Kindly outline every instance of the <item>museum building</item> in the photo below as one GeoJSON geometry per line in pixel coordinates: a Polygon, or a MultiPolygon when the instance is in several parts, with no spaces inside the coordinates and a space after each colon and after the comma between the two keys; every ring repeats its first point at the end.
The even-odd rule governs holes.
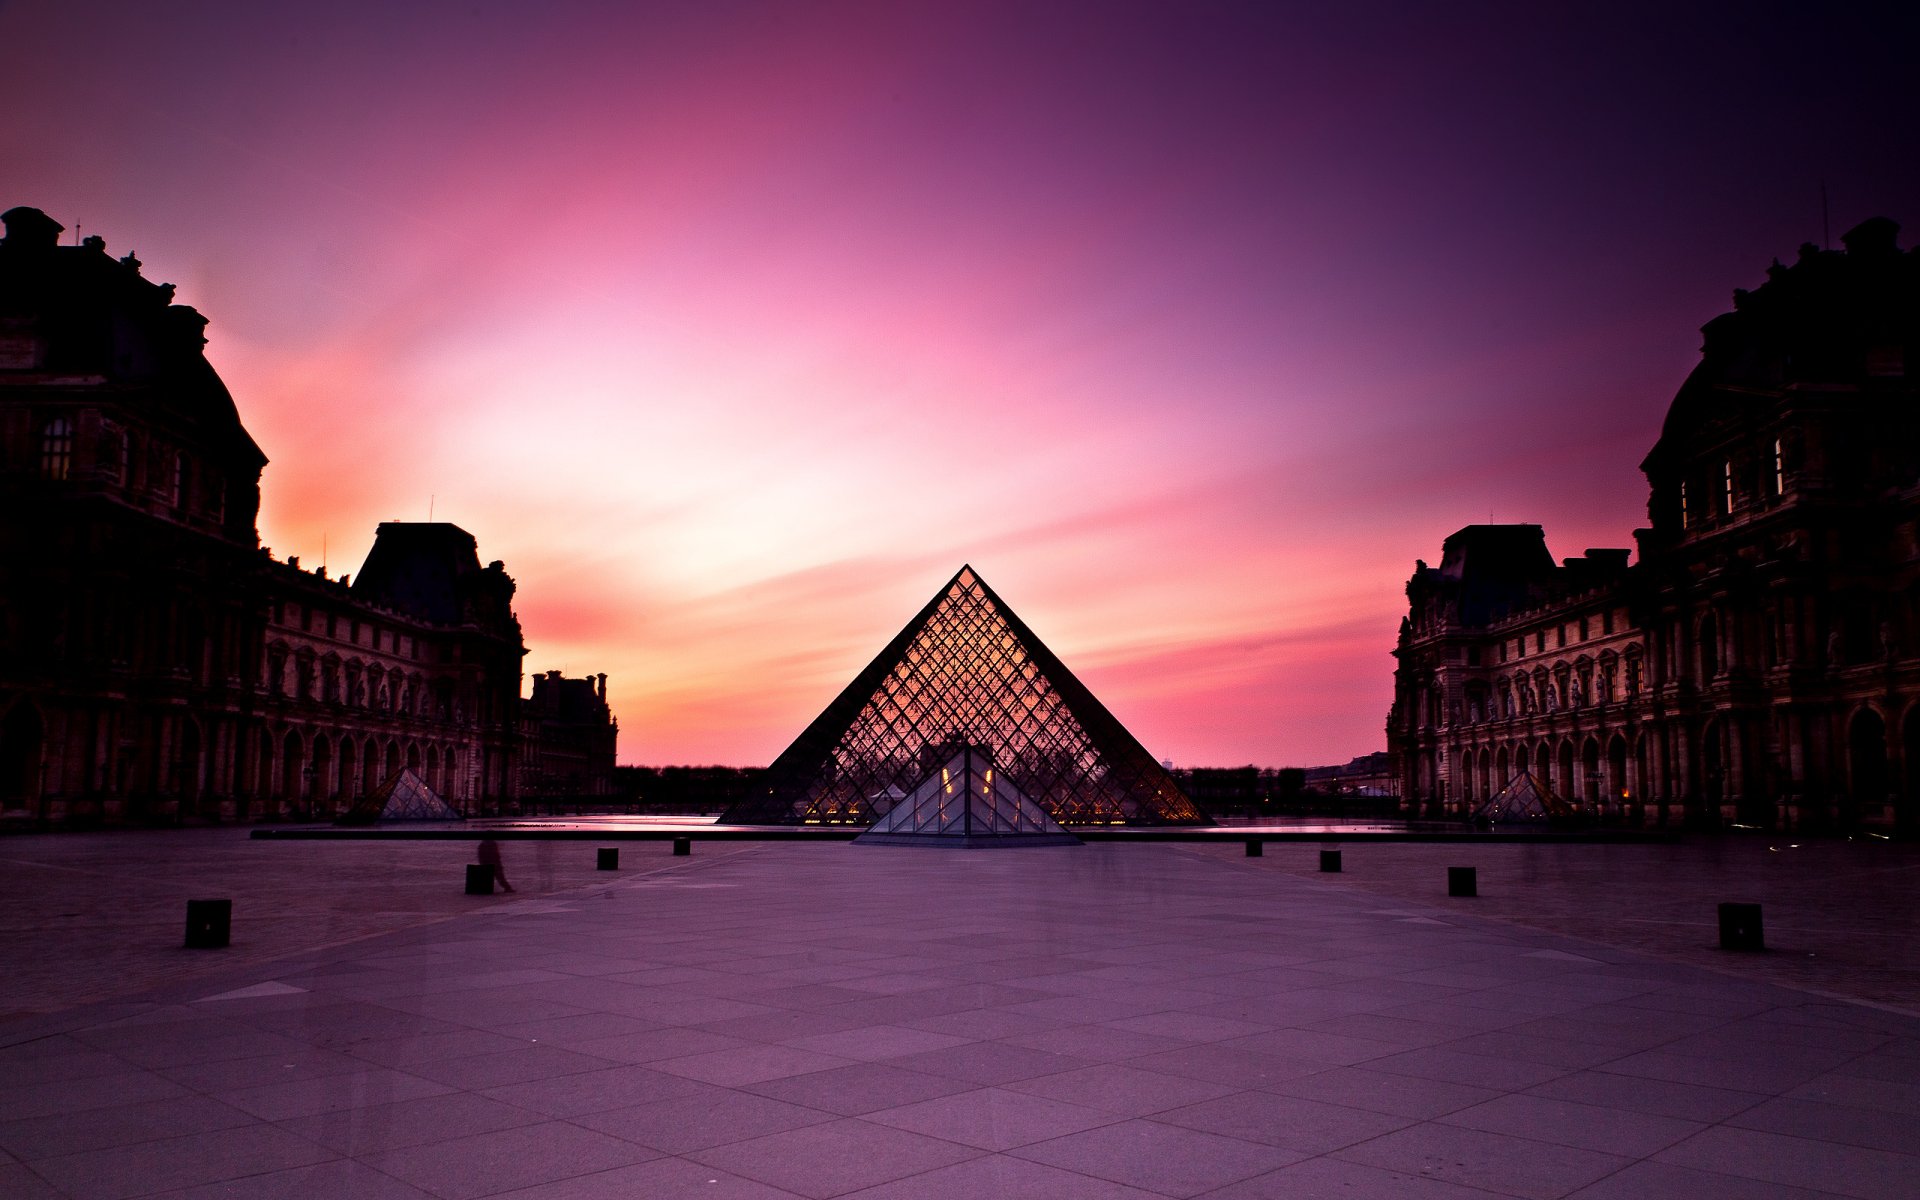
{"type": "Polygon", "coordinates": [[[1539,525],[1470,525],[1446,538],[1438,567],[1417,562],[1400,631],[1387,741],[1405,812],[1417,816],[1467,816],[1510,781],[1529,774],[1588,819],[1649,826],[1722,825],[1913,834],[1920,830],[1920,416],[1913,378],[1920,325],[1920,253],[1900,250],[1895,222],[1876,217],[1845,234],[1839,252],[1804,244],[1794,265],[1773,264],[1760,288],[1735,292],[1735,309],[1705,325],[1702,358],[1679,391],[1642,469],[1649,483],[1649,528],[1636,531],[1637,550],[1593,550],[1555,564],[1539,525]]]}
{"type": "MultiPolygon", "coordinates": [[[[232,398],[203,354],[205,318],[141,275],[137,259],[108,257],[102,238],[59,246],[60,225],[31,207],[6,211],[0,250],[0,500],[8,516],[0,525],[0,813],[17,821],[122,823],[332,817],[401,769],[410,769],[461,812],[491,812],[516,799],[529,739],[565,720],[524,721],[520,693],[523,641],[511,604],[515,586],[499,561],[481,566],[473,536],[452,524],[384,522],[357,578],[272,558],[255,529],[265,456],[244,428],[232,398]]],[[[580,717],[605,729],[591,745],[607,778],[613,767],[612,719],[603,706],[580,717]]]]}

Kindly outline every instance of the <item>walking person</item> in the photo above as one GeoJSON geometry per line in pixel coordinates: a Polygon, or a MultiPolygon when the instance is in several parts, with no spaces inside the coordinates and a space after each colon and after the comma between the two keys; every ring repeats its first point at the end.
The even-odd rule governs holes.
{"type": "Polygon", "coordinates": [[[515,890],[508,881],[504,873],[501,853],[497,843],[492,837],[485,837],[478,843],[478,861],[482,866],[491,866],[494,878],[504,893],[513,893],[515,890]]]}

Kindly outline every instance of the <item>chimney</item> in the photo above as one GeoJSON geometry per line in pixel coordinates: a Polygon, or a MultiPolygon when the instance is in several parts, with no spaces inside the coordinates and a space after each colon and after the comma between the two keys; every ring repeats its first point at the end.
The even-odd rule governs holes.
{"type": "Polygon", "coordinates": [[[6,234],[0,243],[10,249],[21,251],[53,249],[58,245],[58,236],[65,228],[36,208],[21,206],[9,210],[0,216],[6,227],[6,234]]]}

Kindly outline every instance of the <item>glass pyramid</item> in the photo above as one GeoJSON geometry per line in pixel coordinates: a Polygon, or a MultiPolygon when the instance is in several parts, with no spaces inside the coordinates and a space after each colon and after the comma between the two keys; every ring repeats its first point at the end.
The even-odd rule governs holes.
{"type": "Polygon", "coordinates": [[[1021,845],[1079,844],[1079,839],[1064,829],[1020,790],[1010,777],[996,771],[985,747],[965,746],[943,766],[877,816],[872,826],[855,840],[863,843],[928,844],[970,847],[1021,845]]]}
{"type": "Polygon", "coordinates": [[[465,819],[454,810],[412,769],[403,767],[336,820],[337,825],[355,825],[397,820],[456,821],[465,819]]]}
{"type": "Polygon", "coordinates": [[[720,824],[867,826],[911,796],[965,748],[978,748],[1013,787],[1061,825],[1202,824],[1208,819],[1152,757],[969,567],[964,567],[769,767],[761,787],[725,812],[720,824]]]}

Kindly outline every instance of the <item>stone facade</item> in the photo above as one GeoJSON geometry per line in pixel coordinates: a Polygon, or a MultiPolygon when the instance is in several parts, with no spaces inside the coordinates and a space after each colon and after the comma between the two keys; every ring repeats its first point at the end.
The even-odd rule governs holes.
{"type": "Polygon", "coordinates": [[[618,729],[606,699],[606,674],[577,679],[564,678],[557,669],[533,677],[531,696],[521,705],[522,741],[526,749],[521,761],[520,795],[528,799],[567,800],[611,798],[617,794],[614,775],[618,729]]]}
{"type": "Polygon", "coordinates": [[[101,239],[60,247],[58,225],[34,209],[9,210],[0,251],[0,501],[9,515],[0,525],[0,813],[13,819],[117,823],[333,816],[400,767],[413,767],[458,809],[491,812],[516,799],[522,743],[519,690],[524,646],[511,603],[515,586],[499,561],[481,567],[472,535],[447,523],[383,523],[357,580],[278,561],[260,547],[255,525],[265,456],[245,431],[231,397],[203,355],[205,319],[141,276],[136,260],[109,258],[101,239]]]}
{"type": "Polygon", "coordinates": [[[1702,360],[1683,385],[1642,468],[1650,484],[1650,528],[1637,531],[1638,562],[1625,550],[1600,550],[1554,565],[1539,526],[1468,526],[1445,540],[1439,567],[1417,564],[1399,640],[1388,744],[1408,814],[1461,816],[1520,771],[1530,770],[1593,819],[1650,825],[1734,823],[1773,828],[1913,832],[1920,827],[1920,421],[1913,379],[1920,322],[1920,255],[1898,249],[1894,223],[1876,218],[1845,235],[1843,252],[1804,246],[1795,265],[1774,264],[1761,288],[1735,293],[1735,310],[1705,325],[1702,360]]]}

